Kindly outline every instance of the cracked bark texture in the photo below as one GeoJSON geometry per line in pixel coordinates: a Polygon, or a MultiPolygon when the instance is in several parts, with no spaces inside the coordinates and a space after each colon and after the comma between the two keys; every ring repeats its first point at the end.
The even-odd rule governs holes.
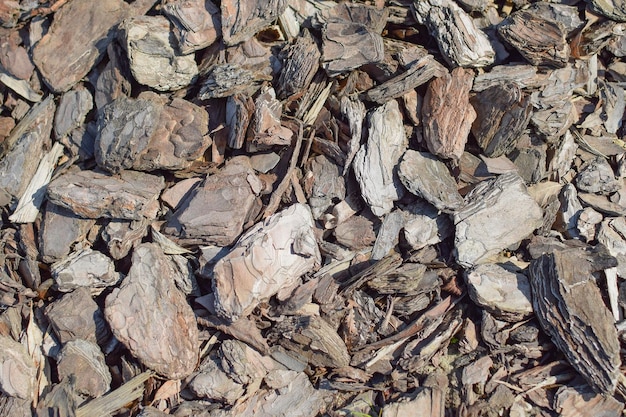
{"type": "Polygon", "coordinates": [[[114,335],[121,342],[147,367],[167,378],[176,379],[184,378],[191,374],[197,365],[199,350],[198,330],[194,313],[185,296],[175,285],[175,276],[182,273],[170,256],[164,254],[158,245],[151,243],[146,243],[137,247],[133,252],[131,269],[119,288],[114,289],[106,299],[104,313],[114,335]]]}

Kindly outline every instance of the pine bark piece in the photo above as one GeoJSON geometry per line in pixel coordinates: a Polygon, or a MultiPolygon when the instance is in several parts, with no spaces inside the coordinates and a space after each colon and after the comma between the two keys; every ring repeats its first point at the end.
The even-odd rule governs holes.
{"type": "MultiPolygon", "coordinates": [[[[150,137],[148,145],[143,152],[138,155],[137,159],[131,167],[136,170],[151,171],[159,169],[172,170],[179,170],[189,168],[195,160],[200,159],[212,142],[208,133],[209,115],[205,109],[181,98],[172,98],[162,109],[153,133],[150,137]]],[[[150,93],[144,96],[149,99],[154,95],[150,93]]]]}
{"type": "Polygon", "coordinates": [[[0,37],[0,64],[4,70],[10,75],[18,79],[28,81],[31,77],[34,70],[34,66],[25,48],[21,46],[22,40],[18,31],[12,31],[6,32],[2,31],[0,37]]]}
{"type": "Polygon", "coordinates": [[[452,212],[460,208],[464,204],[463,199],[457,190],[457,184],[444,163],[429,153],[407,150],[401,160],[398,171],[400,179],[408,191],[418,196],[423,198],[438,209],[445,212],[452,212]]]}
{"type": "Polygon", "coordinates": [[[31,179],[34,175],[41,159],[45,152],[51,145],[50,136],[55,108],[54,98],[50,96],[36,105],[26,114],[0,146],[0,188],[15,197],[20,198],[24,193],[31,179]]]}
{"type": "Polygon", "coordinates": [[[334,234],[338,243],[352,250],[360,250],[370,246],[376,240],[376,236],[374,232],[372,222],[363,216],[353,216],[337,226],[334,230],[334,234]]]}
{"type": "Polygon", "coordinates": [[[546,254],[531,262],[529,269],[531,286],[533,291],[533,307],[542,327],[551,337],[553,342],[564,354],[570,363],[598,393],[612,395],[620,375],[620,347],[613,317],[605,305],[601,294],[592,275],[595,270],[604,269],[617,265],[616,259],[601,250],[585,250],[574,248],[546,254]]]}
{"type": "Polygon", "coordinates": [[[598,193],[608,195],[620,189],[622,181],[616,179],[613,169],[605,158],[597,157],[596,158],[585,163],[576,177],[576,186],[581,191],[589,193],[598,193]]]}
{"type": "Polygon", "coordinates": [[[342,115],[347,121],[349,127],[350,137],[347,147],[346,156],[346,160],[343,171],[344,177],[348,171],[357,152],[358,152],[362,135],[363,122],[365,119],[366,112],[365,105],[354,95],[352,96],[342,96],[340,103],[340,110],[342,115]]]}
{"type": "Polygon", "coordinates": [[[470,297],[475,303],[486,310],[498,319],[516,323],[532,316],[533,312],[530,283],[528,277],[522,273],[510,271],[498,264],[483,264],[474,268],[466,274],[466,280],[470,297]]]}
{"type": "Polygon", "coordinates": [[[350,359],[346,346],[333,327],[320,317],[316,316],[291,316],[278,323],[273,327],[269,338],[272,342],[277,343],[307,360],[313,367],[321,367],[340,368],[349,365],[350,359]]]}
{"type": "Polygon", "coordinates": [[[215,244],[221,246],[227,246],[233,243],[240,235],[247,220],[253,217],[259,208],[257,198],[263,187],[261,182],[249,165],[241,161],[231,160],[227,166],[216,174],[208,177],[198,186],[191,193],[181,204],[181,208],[176,211],[166,226],[165,232],[185,240],[206,244],[215,244]]]}
{"type": "Polygon", "coordinates": [[[159,91],[174,91],[187,86],[198,76],[198,70],[193,54],[182,55],[177,52],[170,37],[171,33],[169,20],[163,16],[140,16],[135,18],[127,19],[119,27],[119,36],[127,53],[132,74],[136,81],[159,91]]]}
{"type": "Polygon", "coordinates": [[[431,81],[427,89],[422,108],[422,119],[424,123],[423,135],[430,152],[443,158],[451,158],[458,161],[462,156],[472,124],[477,116],[476,112],[469,101],[469,92],[472,87],[473,73],[462,68],[455,68],[451,74],[446,74],[431,81]]]}
{"type": "Polygon", "coordinates": [[[609,18],[615,20],[622,22],[626,22],[626,4],[621,0],[591,0],[592,9],[609,18]]]}
{"type": "Polygon", "coordinates": [[[268,356],[264,356],[242,341],[234,340],[224,340],[220,346],[219,351],[222,368],[229,376],[233,380],[245,386],[252,384],[259,383],[267,374],[271,370],[275,368],[276,362],[268,356]]]}
{"type": "Polygon", "coordinates": [[[36,220],[45,196],[45,188],[50,181],[58,161],[63,154],[64,146],[57,142],[53,144],[52,149],[43,156],[36,171],[19,201],[17,206],[11,216],[9,216],[9,220],[15,223],[32,223],[36,220]]]}
{"type": "Polygon", "coordinates": [[[501,250],[520,241],[531,234],[534,230],[542,225],[543,210],[529,195],[522,178],[516,173],[501,174],[497,179],[482,182],[465,197],[466,206],[454,213],[454,221],[456,228],[455,243],[457,262],[464,267],[484,263],[488,257],[496,254],[501,250]]]}
{"type": "Polygon", "coordinates": [[[606,218],[600,225],[597,235],[598,242],[606,246],[609,251],[618,261],[617,273],[621,277],[626,276],[626,219],[622,217],[614,217],[612,218],[606,218]]]}
{"type": "Polygon", "coordinates": [[[499,84],[516,83],[520,88],[533,87],[539,87],[543,79],[542,75],[538,74],[537,66],[517,63],[515,64],[499,65],[492,67],[490,71],[477,75],[474,79],[472,90],[476,92],[480,92],[495,85],[499,84]]]}
{"type": "Polygon", "coordinates": [[[512,46],[527,60],[534,65],[541,66],[563,67],[567,63],[570,53],[569,45],[566,39],[567,32],[564,25],[559,21],[545,17],[533,10],[527,9],[516,11],[498,26],[498,32],[506,42],[512,46]]]}
{"type": "Polygon", "coordinates": [[[148,221],[144,219],[137,221],[111,219],[101,232],[101,236],[107,246],[109,254],[113,259],[118,260],[127,256],[131,249],[141,243],[142,238],[147,235],[147,231],[148,221]]]}
{"type": "Polygon", "coordinates": [[[174,277],[181,273],[170,257],[164,254],[157,244],[145,243],[136,248],[132,257],[132,264],[127,276],[119,287],[106,297],[104,313],[114,335],[146,366],[167,378],[178,379],[188,376],[195,368],[198,360],[199,350],[198,330],[194,313],[182,292],[176,287],[174,277]]]}
{"type": "Polygon", "coordinates": [[[563,386],[557,390],[554,401],[554,409],[561,417],[593,417],[603,415],[621,415],[624,409],[624,404],[613,397],[609,397],[595,393],[588,385],[576,385],[574,386],[563,386]]]}
{"type": "Polygon", "coordinates": [[[26,347],[20,343],[7,336],[0,335],[0,390],[6,395],[23,399],[32,400],[36,383],[36,377],[37,369],[26,347]]]}
{"type": "Polygon", "coordinates": [[[164,177],[133,171],[122,171],[118,176],[111,176],[100,172],[84,170],[84,171],[70,170],[51,182],[47,189],[47,199],[57,205],[68,209],[81,217],[95,219],[103,217],[136,220],[144,218],[155,218],[158,210],[158,197],[164,187],[164,177]]]}
{"type": "Polygon", "coordinates": [[[69,378],[71,374],[74,378],[76,391],[92,398],[96,398],[104,394],[110,390],[110,386],[112,379],[103,354],[98,345],[93,342],[78,339],[65,343],[57,358],[58,366],[59,379],[69,378]]]}
{"type": "Polygon", "coordinates": [[[107,0],[94,3],[89,0],[69,1],[55,14],[53,22],[48,32],[35,46],[33,50],[33,60],[47,85],[56,93],[67,91],[89,72],[114,37],[115,31],[111,29],[131,13],[131,8],[122,0],[107,0]]]}
{"type": "Polygon", "coordinates": [[[228,134],[228,146],[232,149],[241,149],[245,143],[248,127],[254,112],[254,103],[251,98],[243,94],[233,94],[235,95],[228,96],[226,104],[226,125],[229,129],[228,134]]]}
{"type": "Polygon", "coordinates": [[[274,88],[265,86],[255,100],[255,106],[253,122],[251,128],[253,136],[251,142],[255,147],[261,148],[276,145],[290,145],[294,133],[289,129],[281,124],[281,118],[283,111],[282,103],[276,99],[274,88]]]}
{"type": "Polygon", "coordinates": [[[227,0],[221,2],[221,24],[223,41],[226,46],[233,46],[250,38],[255,34],[268,26],[281,15],[283,14],[288,5],[287,0],[272,0],[268,1],[256,0],[251,1],[243,0],[227,0]]]}
{"type": "Polygon", "coordinates": [[[311,383],[308,376],[303,372],[275,370],[268,375],[266,382],[271,380],[269,389],[262,389],[246,400],[236,405],[228,411],[222,410],[214,417],[239,417],[252,416],[267,417],[285,415],[290,415],[304,417],[314,417],[322,413],[326,406],[326,400],[322,390],[316,389],[311,383]]]}
{"type": "Polygon", "coordinates": [[[197,397],[226,403],[227,404],[233,404],[246,393],[242,384],[235,381],[220,367],[219,358],[212,356],[205,358],[199,368],[199,371],[189,383],[189,387],[197,397]]]}
{"type": "Polygon", "coordinates": [[[271,80],[271,78],[264,74],[253,70],[244,68],[239,65],[230,63],[214,65],[210,70],[205,81],[202,84],[198,97],[202,100],[207,100],[213,98],[220,98],[229,96],[240,93],[250,95],[256,91],[263,80],[271,80]]]}
{"type": "Polygon", "coordinates": [[[0,26],[7,28],[13,28],[17,23],[21,13],[22,13],[22,8],[18,1],[4,0],[0,2],[0,26]]]}
{"type": "Polygon", "coordinates": [[[100,252],[89,249],[85,249],[74,253],[51,266],[51,273],[55,281],[57,289],[62,292],[69,292],[81,287],[86,287],[91,289],[94,294],[99,294],[104,288],[114,285],[119,281],[120,277],[119,273],[115,271],[115,267],[112,261],[106,256],[100,252]]]}
{"type": "Polygon", "coordinates": [[[381,33],[387,18],[386,10],[380,11],[371,6],[356,4],[343,3],[327,11],[322,29],[322,67],[331,76],[346,72],[370,63],[375,63],[384,60],[384,47],[381,33]]]}
{"type": "Polygon", "coordinates": [[[530,99],[516,84],[498,84],[477,94],[470,100],[476,111],[477,117],[472,126],[471,130],[486,156],[493,158],[503,155],[511,151],[515,147],[516,142],[523,133],[529,123],[532,113],[532,107],[530,99]]]}
{"type": "Polygon", "coordinates": [[[476,27],[471,17],[451,0],[431,0],[423,1],[415,0],[413,4],[417,22],[426,25],[431,35],[435,38],[440,50],[448,64],[454,67],[458,66],[465,67],[483,67],[492,64],[495,58],[495,53],[486,35],[476,27]]]}
{"type": "Polygon", "coordinates": [[[101,168],[113,173],[132,168],[139,155],[147,149],[151,137],[155,131],[161,112],[161,105],[153,100],[139,99],[133,99],[122,96],[104,107],[98,114],[98,134],[95,145],[95,153],[96,161],[101,168]]]}
{"type": "Polygon", "coordinates": [[[218,261],[214,268],[214,278],[215,306],[218,314],[232,321],[249,314],[261,300],[271,297],[282,289],[293,286],[300,276],[320,265],[320,253],[313,232],[314,223],[309,208],[300,204],[296,204],[269,217],[249,230],[238,240],[236,245],[228,255],[218,261]]]}
{"type": "Polygon", "coordinates": [[[56,110],[54,121],[54,129],[55,137],[59,140],[70,134],[71,131],[80,127],[84,122],[87,115],[92,109],[94,105],[93,96],[87,88],[81,86],[63,94],[59,100],[59,104],[56,110]]]}
{"type": "Polygon", "coordinates": [[[92,297],[89,287],[80,287],[65,295],[51,304],[46,309],[46,314],[55,333],[62,345],[70,341],[80,339],[96,343],[104,344],[110,335],[109,331],[102,312],[92,297]]]}
{"type": "Polygon", "coordinates": [[[346,190],[344,178],[340,176],[340,167],[324,155],[319,155],[307,161],[307,169],[305,173],[305,191],[308,197],[308,202],[314,219],[320,219],[325,212],[332,206],[334,201],[340,200],[344,200],[346,196],[346,190]]]}
{"type": "Polygon", "coordinates": [[[390,100],[400,97],[414,89],[426,83],[434,77],[443,76],[446,72],[445,67],[436,61],[433,56],[429,54],[425,54],[415,62],[404,72],[386,81],[381,84],[366,91],[363,95],[364,99],[370,101],[383,104],[390,100]]]}
{"type": "Polygon", "coordinates": [[[278,82],[279,97],[286,98],[304,92],[311,82],[319,67],[321,53],[311,33],[306,29],[304,29],[302,35],[297,37],[292,45],[288,46],[284,51],[284,58],[283,65],[278,82]]]}
{"type": "Polygon", "coordinates": [[[174,98],[168,103],[152,93],[146,93],[135,99],[120,97],[104,107],[99,113],[98,122],[98,133],[95,144],[95,154],[98,165],[109,172],[116,173],[124,169],[133,169],[143,171],[151,171],[159,169],[178,170],[187,168],[210,146],[211,142],[208,132],[208,113],[202,108],[180,98],[174,98]]]}
{"type": "Polygon", "coordinates": [[[442,241],[453,234],[454,230],[453,224],[448,215],[440,214],[430,205],[427,207],[419,207],[423,205],[416,205],[408,207],[405,212],[406,220],[403,227],[402,233],[405,241],[412,249],[416,251],[430,245],[434,245],[442,241]]]}
{"type": "Polygon", "coordinates": [[[97,108],[100,109],[114,100],[123,96],[130,96],[131,90],[131,83],[130,81],[132,77],[125,51],[115,43],[111,43],[107,49],[107,54],[109,61],[100,73],[96,82],[95,89],[94,100],[97,108]]]}
{"type": "Polygon", "coordinates": [[[52,263],[65,257],[69,254],[74,244],[84,239],[92,226],[96,223],[94,219],[84,219],[75,215],[70,210],[48,203],[44,211],[42,224],[40,228],[39,245],[40,252],[43,262],[52,263]]]}
{"type": "Polygon", "coordinates": [[[363,196],[375,215],[382,216],[390,212],[393,207],[393,202],[401,198],[404,193],[404,189],[396,172],[396,168],[408,144],[402,121],[403,119],[396,101],[389,102],[371,111],[368,116],[368,142],[360,148],[353,161],[353,168],[363,196]]]}
{"type": "Polygon", "coordinates": [[[170,19],[174,24],[174,34],[178,42],[178,50],[183,54],[189,54],[207,47],[214,43],[221,34],[221,21],[219,8],[213,4],[211,0],[167,0],[163,6],[163,11],[170,19]]]}

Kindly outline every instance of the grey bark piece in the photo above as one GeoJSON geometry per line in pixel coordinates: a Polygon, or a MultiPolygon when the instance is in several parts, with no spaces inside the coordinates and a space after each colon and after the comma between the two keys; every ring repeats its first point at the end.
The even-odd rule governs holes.
{"type": "Polygon", "coordinates": [[[368,140],[357,153],[353,162],[353,168],[363,196],[375,215],[380,216],[390,212],[393,206],[393,202],[401,198],[404,193],[404,189],[396,172],[396,168],[408,144],[402,121],[402,116],[396,101],[389,102],[373,110],[368,116],[368,140]]]}
{"type": "Polygon", "coordinates": [[[93,398],[97,398],[109,391],[112,378],[108,368],[105,362],[105,357],[98,345],[92,342],[84,340],[74,340],[65,343],[57,359],[59,378],[62,380],[73,375],[75,379],[75,387],[77,392],[81,393],[93,398]]]}
{"type": "Polygon", "coordinates": [[[86,287],[79,287],[48,306],[46,312],[51,325],[62,345],[70,341],[80,339],[101,344],[105,343],[110,334],[102,312],[92,297],[90,289],[86,287]]]}
{"type": "Polygon", "coordinates": [[[542,15],[531,9],[517,10],[498,26],[498,32],[504,39],[508,43],[520,52],[522,56],[534,65],[542,65],[562,67],[566,64],[571,50],[566,40],[567,30],[561,22],[542,15]]]}
{"type": "Polygon", "coordinates": [[[340,177],[340,167],[324,155],[319,155],[308,161],[307,168],[305,175],[305,190],[308,195],[308,200],[311,210],[314,219],[320,219],[323,214],[333,205],[333,201],[340,200],[344,200],[346,196],[345,181],[343,177],[340,177]],[[306,185],[312,182],[310,188],[306,185]]]}
{"type": "Polygon", "coordinates": [[[188,54],[205,48],[214,43],[221,34],[221,21],[219,8],[213,4],[210,0],[167,0],[163,6],[163,11],[170,19],[174,24],[174,34],[178,41],[178,49],[183,54],[188,54]]]}
{"type": "Polygon", "coordinates": [[[577,227],[578,218],[583,209],[583,208],[577,196],[577,191],[574,185],[570,183],[563,185],[559,198],[561,203],[560,213],[561,221],[563,225],[564,231],[566,235],[572,238],[580,237],[576,225],[577,227]]]}
{"type": "Polygon", "coordinates": [[[376,261],[383,258],[388,255],[391,250],[397,245],[400,232],[406,221],[406,213],[399,210],[395,210],[385,216],[376,236],[376,240],[372,249],[371,259],[376,261]]]}
{"type": "Polygon", "coordinates": [[[615,134],[622,124],[622,119],[626,106],[624,89],[616,83],[603,83],[602,87],[600,90],[600,96],[603,103],[603,112],[606,118],[604,122],[606,131],[611,134],[615,134]]]}
{"type": "Polygon", "coordinates": [[[52,263],[68,255],[72,251],[72,246],[85,238],[91,227],[95,224],[95,220],[80,218],[67,209],[48,203],[44,211],[43,220],[40,230],[39,243],[40,252],[43,262],[52,263]]]}
{"type": "Polygon", "coordinates": [[[469,101],[469,93],[472,86],[473,72],[459,68],[455,68],[450,75],[446,74],[430,82],[424,100],[422,111],[422,120],[424,124],[423,134],[430,152],[443,158],[452,158],[458,161],[462,156],[472,124],[476,118],[477,114],[469,101]]]}
{"type": "Polygon", "coordinates": [[[205,398],[230,404],[234,404],[237,400],[243,396],[245,392],[243,384],[235,382],[221,367],[219,363],[219,359],[209,355],[200,366],[199,373],[193,377],[189,384],[190,388],[195,395],[201,398],[205,398]]]}
{"type": "Polygon", "coordinates": [[[51,146],[50,137],[55,108],[54,98],[50,96],[43,101],[34,106],[18,124],[0,146],[0,188],[17,198],[21,197],[35,173],[45,150],[51,146]]]}
{"type": "Polygon", "coordinates": [[[300,204],[296,204],[269,217],[246,232],[238,241],[233,250],[216,264],[213,271],[214,277],[215,306],[218,314],[233,321],[250,313],[261,300],[271,297],[284,288],[292,287],[300,276],[319,266],[321,257],[313,232],[314,223],[309,208],[300,204]]]}
{"type": "Polygon", "coordinates": [[[137,220],[144,218],[155,218],[159,207],[157,199],[164,186],[164,181],[163,177],[132,171],[122,171],[118,176],[111,176],[95,171],[82,171],[70,170],[51,182],[48,187],[47,192],[48,199],[57,205],[67,208],[79,216],[95,219],[103,217],[137,220]]]}
{"type": "Polygon", "coordinates": [[[623,217],[614,217],[610,218],[606,218],[600,225],[597,235],[598,242],[606,246],[612,256],[616,257],[618,261],[617,274],[621,277],[626,277],[626,219],[623,217]]]}
{"type": "MultiPolygon", "coordinates": [[[[32,401],[29,399],[22,399],[5,395],[0,398],[0,414],[8,416],[17,417],[32,417],[33,414],[31,409],[31,405],[32,401]]],[[[19,10],[19,3],[15,3],[18,7],[19,10]]]]}
{"type": "Polygon", "coordinates": [[[343,176],[347,173],[357,152],[358,152],[362,135],[363,122],[365,118],[366,112],[365,105],[354,96],[342,96],[340,104],[341,114],[346,118],[349,126],[350,138],[347,146],[346,159],[343,171],[343,176]]]}
{"type": "Polygon", "coordinates": [[[546,161],[547,157],[546,152],[546,146],[535,146],[527,148],[513,150],[510,154],[511,161],[517,166],[519,173],[527,184],[533,184],[543,180],[546,175],[546,161]]]}
{"type": "Polygon", "coordinates": [[[194,313],[183,294],[175,285],[174,275],[181,274],[169,256],[165,255],[156,244],[145,243],[136,248],[132,257],[132,265],[127,276],[123,281],[120,287],[115,289],[106,299],[104,313],[114,335],[147,367],[168,378],[177,379],[187,377],[195,368],[198,360],[199,350],[198,330],[194,313]]]}
{"type": "Polygon", "coordinates": [[[371,7],[363,5],[350,5],[345,2],[328,11],[322,30],[322,66],[330,76],[336,75],[359,67],[366,64],[382,61],[384,57],[384,47],[381,32],[386,20],[385,11],[381,12],[371,7]]]}
{"type": "Polygon", "coordinates": [[[585,241],[590,242],[595,240],[597,230],[598,226],[603,220],[603,216],[592,208],[590,207],[585,207],[580,214],[578,218],[577,225],[578,232],[580,236],[584,238],[585,241]]]}
{"type": "Polygon", "coordinates": [[[302,357],[306,358],[311,366],[321,367],[340,368],[349,365],[350,359],[345,343],[339,336],[334,328],[329,325],[325,320],[317,316],[291,316],[276,324],[272,329],[269,339],[302,357]]]}
{"type": "Polygon", "coordinates": [[[429,54],[425,54],[415,62],[404,72],[365,92],[363,96],[366,100],[378,103],[383,104],[390,100],[400,97],[430,80],[434,77],[441,76],[446,73],[445,67],[436,61],[433,56],[429,54]]]}
{"type": "Polygon", "coordinates": [[[456,227],[455,248],[458,263],[465,267],[485,262],[488,257],[496,254],[501,250],[520,241],[531,234],[534,230],[542,225],[543,210],[529,195],[522,179],[517,173],[506,173],[495,179],[482,182],[465,197],[466,206],[454,214],[454,222],[456,227]]]}
{"type": "Polygon", "coordinates": [[[171,102],[164,103],[162,98],[152,93],[146,93],[135,99],[120,97],[103,108],[99,113],[98,122],[99,133],[96,139],[96,160],[100,167],[114,174],[124,169],[132,169],[144,171],[163,169],[175,170],[187,168],[193,161],[201,156],[211,143],[208,133],[208,113],[202,108],[180,98],[173,98],[171,102]]]}
{"type": "Polygon", "coordinates": [[[459,209],[463,204],[463,199],[457,190],[457,184],[445,164],[429,153],[407,150],[400,163],[398,173],[401,180],[407,190],[416,195],[423,198],[438,209],[445,212],[452,212],[459,209]]]}
{"type": "Polygon", "coordinates": [[[418,250],[429,245],[437,244],[454,233],[454,227],[449,216],[445,214],[439,214],[437,210],[429,204],[423,203],[410,206],[403,210],[406,218],[402,232],[407,244],[414,250],[418,250]]]}
{"type": "Polygon", "coordinates": [[[57,289],[62,292],[69,292],[81,287],[91,288],[92,294],[97,295],[107,287],[117,284],[120,279],[119,273],[115,271],[115,267],[112,261],[106,256],[100,252],[89,249],[85,249],[74,253],[51,266],[51,273],[55,282],[57,289]]]}
{"type": "Polygon", "coordinates": [[[208,177],[186,197],[165,227],[165,233],[177,236],[183,239],[222,246],[227,246],[233,243],[242,232],[244,223],[252,216],[258,207],[257,197],[262,189],[262,183],[248,164],[231,160],[227,166],[215,175],[208,177]]]}
{"type": "Polygon", "coordinates": [[[436,39],[439,48],[447,62],[452,66],[471,67],[482,67],[492,64],[495,58],[495,53],[486,35],[476,27],[470,16],[451,0],[431,0],[421,1],[417,0],[413,2],[416,20],[420,23],[427,26],[430,34],[436,39]]]}
{"type": "Polygon", "coordinates": [[[159,91],[172,91],[180,89],[190,84],[198,74],[198,70],[193,54],[185,55],[178,54],[170,36],[170,22],[163,16],[142,16],[126,20],[120,25],[119,36],[126,50],[133,76],[140,84],[146,85],[159,91]]]}
{"type": "Polygon", "coordinates": [[[326,408],[326,402],[322,391],[314,388],[306,374],[302,372],[288,371],[277,371],[272,371],[271,376],[281,373],[281,386],[276,388],[259,390],[256,394],[227,411],[221,410],[211,414],[211,417],[242,417],[254,415],[260,417],[273,417],[283,415],[298,417],[313,417],[321,413],[326,408]]]}
{"type": "Polygon", "coordinates": [[[254,111],[254,103],[251,98],[243,94],[234,94],[227,97],[225,119],[228,130],[228,146],[233,149],[241,149],[245,143],[248,127],[254,111]]]}
{"type": "Polygon", "coordinates": [[[131,9],[123,0],[106,0],[95,3],[89,0],[71,1],[62,7],[55,15],[54,20],[48,32],[35,46],[33,50],[33,60],[48,85],[55,92],[64,92],[68,90],[89,72],[113,38],[116,32],[111,29],[130,14],[131,9]]]}
{"type": "Polygon", "coordinates": [[[99,75],[95,85],[95,90],[94,100],[97,108],[101,109],[106,105],[118,98],[124,96],[130,96],[131,90],[131,85],[130,81],[132,76],[125,51],[112,42],[107,49],[107,54],[109,61],[99,75]]]}
{"type": "Polygon", "coordinates": [[[201,100],[207,100],[213,98],[218,98],[227,97],[238,93],[251,94],[258,89],[260,82],[268,78],[267,76],[251,69],[248,69],[236,64],[227,63],[214,65],[210,70],[205,81],[202,84],[200,92],[198,96],[201,100]]]}
{"type": "Polygon", "coordinates": [[[529,123],[532,113],[532,107],[530,99],[516,84],[498,84],[479,93],[472,97],[471,102],[477,112],[477,117],[472,126],[471,130],[486,156],[495,158],[511,151],[515,146],[516,142],[523,133],[529,123]]]}
{"type": "Polygon", "coordinates": [[[279,87],[278,91],[281,97],[286,97],[303,92],[310,84],[315,74],[319,67],[319,63],[321,56],[319,49],[314,39],[308,30],[304,28],[302,36],[298,36],[293,44],[287,47],[284,51],[285,56],[278,83],[279,87]]]}
{"type": "Polygon", "coordinates": [[[274,369],[276,365],[275,361],[269,357],[262,355],[242,341],[236,340],[224,340],[219,348],[221,359],[221,367],[229,376],[232,379],[238,383],[245,385],[260,383],[270,370],[274,369]]]}
{"type": "Polygon", "coordinates": [[[26,347],[20,343],[7,336],[0,335],[0,391],[9,396],[25,399],[31,399],[35,389],[37,368],[34,363],[26,347]]]}
{"type": "Polygon", "coordinates": [[[60,139],[70,134],[71,131],[80,127],[84,122],[87,115],[92,109],[94,104],[92,95],[87,88],[81,87],[67,92],[62,95],[57,108],[54,120],[54,128],[55,138],[60,139]]]}
{"type": "Polygon", "coordinates": [[[513,83],[517,84],[520,88],[533,87],[538,87],[544,77],[537,74],[537,67],[532,65],[515,63],[516,64],[502,65],[495,66],[489,71],[475,76],[472,90],[476,92],[480,92],[495,85],[513,83]]]}
{"type": "Polygon", "coordinates": [[[620,347],[613,317],[605,305],[600,291],[592,275],[594,271],[616,266],[616,260],[602,251],[584,250],[577,248],[545,254],[530,263],[530,280],[533,292],[533,306],[542,328],[549,334],[557,347],[563,352],[570,363],[597,392],[610,395],[614,392],[620,373],[620,347]]]}
{"type": "Polygon", "coordinates": [[[95,144],[95,155],[98,165],[109,172],[116,173],[122,170],[131,168],[142,152],[147,148],[151,137],[156,129],[162,108],[160,103],[150,100],[120,97],[104,107],[98,114],[98,134],[95,144]]]}
{"type": "Polygon", "coordinates": [[[607,160],[601,157],[598,157],[584,164],[576,178],[576,185],[580,191],[591,193],[609,194],[621,189],[621,181],[616,179],[613,170],[607,160]]]}
{"type": "Polygon", "coordinates": [[[592,4],[592,9],[612,19],[623,22],[626,22],[626,3],[622,0],[590,0],[591,6],[592,4]]]}
{"type": "Polygon", "coordinates": [[[482,264],[473,269],[466,274],[466,280],[470,297],[478,305],[482,307],[498,319],[516,323],[530,317],[533,313],[533,308],[531,302],[531,292],[530,283],[527,276],[521,273],[508,270],[498,264],[482,264]]]}
{"type": "Polygon", "coordinates": [[[286,0],[276,0],[264,1],[254,0],[250,1],[246,0],[226,0],[221,2],[221,21],[223,42],[227,46],[233,46],[250,38],[259,31],[267,27],[283,13],[289,4],[286,0]]]}
{"type": "Polygon", "coordinates": [[[131,249],[140,243],[143,237],[147,235],[147,220],[142,220],[138,221],[118,220],[114,219],[108,222],[101,234],[102,238],[106,242],[109,253],[113,259],[118,260],[127,256],[131,249]]]}

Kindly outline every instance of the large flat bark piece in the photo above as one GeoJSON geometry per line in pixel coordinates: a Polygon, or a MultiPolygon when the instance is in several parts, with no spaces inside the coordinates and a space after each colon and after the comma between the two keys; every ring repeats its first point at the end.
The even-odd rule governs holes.
{"type": "Polygon", "coordinates": [[[88,73],[113,38],[115,32],[110,29],[127,17],[130,9],[128,5],[122,0],[103,0],[99,1],[83,0],[74,0],[69,2],[57,12],[49,31],[39,42],[33,50],[33,60],[49,87],[56,92],[64,92],[68,90],[88,73]]]}

